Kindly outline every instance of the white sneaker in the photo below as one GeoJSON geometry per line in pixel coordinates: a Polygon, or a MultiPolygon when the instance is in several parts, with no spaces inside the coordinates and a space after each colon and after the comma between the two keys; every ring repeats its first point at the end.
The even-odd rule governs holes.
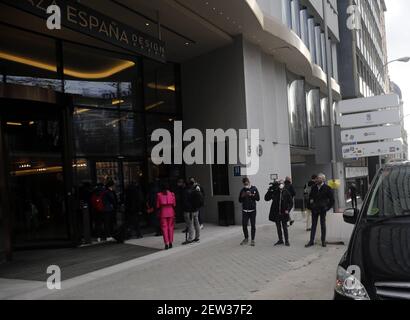
{"type": "Polygon", "coordinates": [[[203,228],[204,230],[204,225],[202,223],[200,226],[201,231],[203,228]]]}

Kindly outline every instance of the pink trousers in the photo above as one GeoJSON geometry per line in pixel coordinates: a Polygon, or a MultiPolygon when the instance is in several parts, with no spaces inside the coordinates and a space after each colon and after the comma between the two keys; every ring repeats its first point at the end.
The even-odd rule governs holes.
{"type": "Polygon", "coordinates": [[[161,229],[163,234],[164,242],[167,245],[172,244],[174,240],[174,222],[175,218],[174,217],[170,217],[168,218],[161,218],[160,225],[161,225],[161,229]]]}

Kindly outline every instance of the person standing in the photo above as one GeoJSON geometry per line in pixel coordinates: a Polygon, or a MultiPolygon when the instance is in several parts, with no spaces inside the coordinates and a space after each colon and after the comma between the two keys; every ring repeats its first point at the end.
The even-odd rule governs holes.
{"type": "Polygon", "coordinates": [[[241,245],[247,245],[249,242],[249,237],[248,228],[249,220],[251,223],[251,246],[255,246],[256,228],[256,223],[257,207],[256,203],[260,200],[260,196],[257,188],[251,185],[249,178],[243,178],[243,184],[244,186],[240,193],[239,197],[239,201],[242,205],[242,212],[243,210],[242,220],[244,239],[241,243],[241,245]]]}
{"type": "Polygon", "coordinates": [[[183,199],[184,213],[188,234],[188,236],[185,242],[183,242],[183,245],[191,244],[191,243],[200,241],[200,231],[199,214],[199,210],[203,205],[203,198],[202,194],[195,186],[194,182],[190,179],[187,186],[185,190],[183,199]]]}
{"type": "Polygon", "coordinates": [[[186,183],[184,179],[180,178],[182,179],[178,179],[177,184],[176,191],[175,189],[176,205],[176,222],[180,222],[184,221],[183,199],[183,195],[186,187],[186,183]]]}
{"type": "Polygon", "coordinates": [[[133,180],[127,187],[124,194],[125,214],[126,222],[127,226],[134,230],[136,238],[139,239],[143,238],[140,226],[140,221],[142,214],[143,201],[142,198],[142,192],[140,186],[133,180]]]}
{"type": "Polygon", "coordinates": [[[312,187],[316,184],[317,175],[312,175],[311,180],[305,184],[304,189],[304,207],[306,215],[306,231],[309,232],[311,231],[311,223],[312,213],[311,209],[310,200],[309,198],[312,187]]]}
{"type": "MultiPolygon", "coordinates": [[[[204,190],[200,184],[198,183],[194,177],[192,177],[188,180],[190,181],[194,184],[194,188],[198,189],[196,190],[202,193],[202,197],[205,198],[205,194],[204,190]]],[[[204,227],[203,222],[202,212],[201,208],[199,209],[198,218],[201,231],[204,227]]]]}
{"type": "Polygon", "coordinates": [[[349,192],[352,203],[352,207],[353,209],[357,209],[358,208],[357,199],[357,189],[355,184],[353,183],[352,183],[349,188],[349,192]]]}
{"type": "Polygon", "coordinates": [[[170,191],[168,185],[164,183],[161,186],[161,192],[158,193],[156,199],[156,207],[159,211],[159,215],[161,228],[165,245],[165,250],[171,249],[173,246],[174,235],[175,215],[175,211],[176,203],[175,194],[170,191]]]}
{"type": "Polygon", "coordinates": [[[272,203],[270,211],[269,220],[276,223],[278,236],[279,240],[274,246],[285,245],[290,247],[288,231],[288,226],[287,224],[290,218],[289,214],[293,206],[293,202],[292,198],[283,181],[275,182],[265,195],[265,201],[272,201],[272,203]]]}
{"type": "Polygon", "coordinates": [[[335,200],[334,199],[333,190],[329,186],[325,184],[326,178],[325,174],[319,174],[316,180],[315,186],[313,186],[309,197],[312,210],[312,224],[311,231],[310,242],[305,246],[306,248],[314,246],[315,239],[317,226],[320,217],[321,229],[321,235],[322,247],[326,247],[326,214],[334,205],[335,200]]]}
{"type": "MultiPolygon", "coordinates": [[[[292,183],[292,181],[290,177],[286,177],[284,184],[286,189],[291,196],[292,198],[293,203],[296,196],[296,192],[292,183]]],[[[291,226],[294,224],[294,220],[292,218],[290,212],[289,215],[289,226],[291,226]]]]}
{"type": "Polygon", "coordinates": [[[105,219],[105,225],[108,227],[106,232],[107,236],[112,236],[116,227],[117,223],[117,219],[118,201],[117,195],[115,191],[115,183],[112,179],[108,179],[105,187],[106,191],[103,198],[104,203],[105,219]]]}
{"type": "Polygon", "coordinates": [[[155,179],[150,185],[149,184],[147,199],[147,212],[148,212],[150,216],[149,220],[152,227],[154,228],[155,232],[155,236],[158,237],[162,235],[162,233],[160,224],[159,213],[156,207],[156,198],[157,194],[161,191],[160,183],[160,179],[156,178],[155,179]]]}

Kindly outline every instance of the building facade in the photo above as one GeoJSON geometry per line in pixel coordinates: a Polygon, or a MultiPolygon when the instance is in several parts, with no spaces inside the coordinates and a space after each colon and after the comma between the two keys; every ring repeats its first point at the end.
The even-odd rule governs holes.
{"type": "MultiPolygon", "coordinates": [[[[157,181],[167,179],[174,185],[178,178],[194,176],[205,189],[206,205],[203,211],[204,221],[218,222],[218,203],[225,201],[235,202],[235,222],[240,223],[241,213],[238,198],[243,178],[235,174],[237,166],[225,164],[191,165],[153,165],[151,151],[155,144],[150,140],[154,129],[165,128],[173,132],[175,121],[182,120],[184,129],[196,128],[205,133],[206,129],[260,129],[258,150],[260,169],[251,179],[263,196],[274,178],[293,177],[299,207],[303,196],[303,186],[313,173],[323,172],[331,176],[330,164],[316,161],[317,128],[327,128],[334,113],[329,111],[327,105],[327,70],[332,76],[331,90],[334,102],[341,99],[338,65],[339,22],[337,1],[303,0],[150,1],[110,0],[56,1],[63,9],[62,30],[49,30],[46,25],[47,1],[31,1],[17,2],[2,0],[0,4],[1,42],[0,46],[1,98],[1,185],[1,228],[4,252],[10,252],[13,248],[63,244],[78,244],[91,223],[84,219],[83,205],[90,187],[109,178],[114,180],[120,202],[125,187],[132,181],[140,182],[147,194],[157,181]],[[327,9],[329,39],[325,38],[323,6],[327,9]],[[326,63],[327,40],[331,62],[326,63]]],[[[266,222],[270,203],[259,203],[258,222],[266,222]]],[[[228,149],[225,139],[216,143],[228,149]]]]}
{"type": "MultiPolygon", "coordinates": [[[[350,99],[380,95],[390,93],[390,88],[387,64],[388,61],[386,39],[385,14],[387,8],[384,0],[341,0],[337,2],[339,14],[340,40],[339,51],[339,81],[341,88],[342,99],[350,99]]],[[[379,161],[379,157],[371,157],[352,161],[345,161],[345,165],[349,168],[346,172],[349,181],[357,184],[364,195],[376,172],[379,161]]]]}

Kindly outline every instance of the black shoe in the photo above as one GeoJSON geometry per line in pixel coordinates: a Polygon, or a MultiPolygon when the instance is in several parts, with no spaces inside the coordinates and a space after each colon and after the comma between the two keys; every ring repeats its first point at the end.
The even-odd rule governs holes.
{"type": "Polygon", "coordinates": [[[275,245],[274,243],[274,246],[278,246],[286,244],[282,241],[278,241],[275,245]]]}
{"type": "Polygon", "coordinates": [[[309,228],[305,230],[308,232],[311,232],[311,228],[309,228]]]}
{"type": "Polygon", "coordinates": [[[322,247],[326,248],[327,247],[327,243],[326,242],[322,242],[322,247]]]}
{"type": "Polygon", "coordinates": [[[186,229],[182,230],[182,233],[187,233],[188,231],[188,229],[184,228],[186,229]]]}
{"type": "Polygon", "coordinates": [[[192,241],[188,241],[188,240],[184,242],[183,241],[182,245],[188,245],[192,243],[192,241]]]}
{"type": "Polygon", "coordinates": [[[290,245],[289,241],[286,241],[285,244],[285,246],[290,247],[290,245]]]}
{"type": "Polygon", "coordinates": [[[169,249],[172,249],[173,248],[173,244],[171,244],[173,243],[169,244],[169,249]]]}
{"type": "Polygon", "coordinates": [[[193,242],[197,242],[195,243],[200,242],[200,239],[198,238],[196,239],[194,239],[193,242]]]}
{"type": "Polygon", "coordinates": [[[168,250],[169,248],[169,246],[167,245],[165,245],[165,250],[168,250]]]}
{"type": "Polygon", "coordinates": [[[291,220],[293,221],[290,221],[290,226],[292,226],[293,225],[295,221],[291,220]]]}
{"type": "Polygon", "coordinates": [[[306,246],[305,244],[305,248],[309,248],[314,246],[314,243],[313,242],[309,242],[306,246]]]}

